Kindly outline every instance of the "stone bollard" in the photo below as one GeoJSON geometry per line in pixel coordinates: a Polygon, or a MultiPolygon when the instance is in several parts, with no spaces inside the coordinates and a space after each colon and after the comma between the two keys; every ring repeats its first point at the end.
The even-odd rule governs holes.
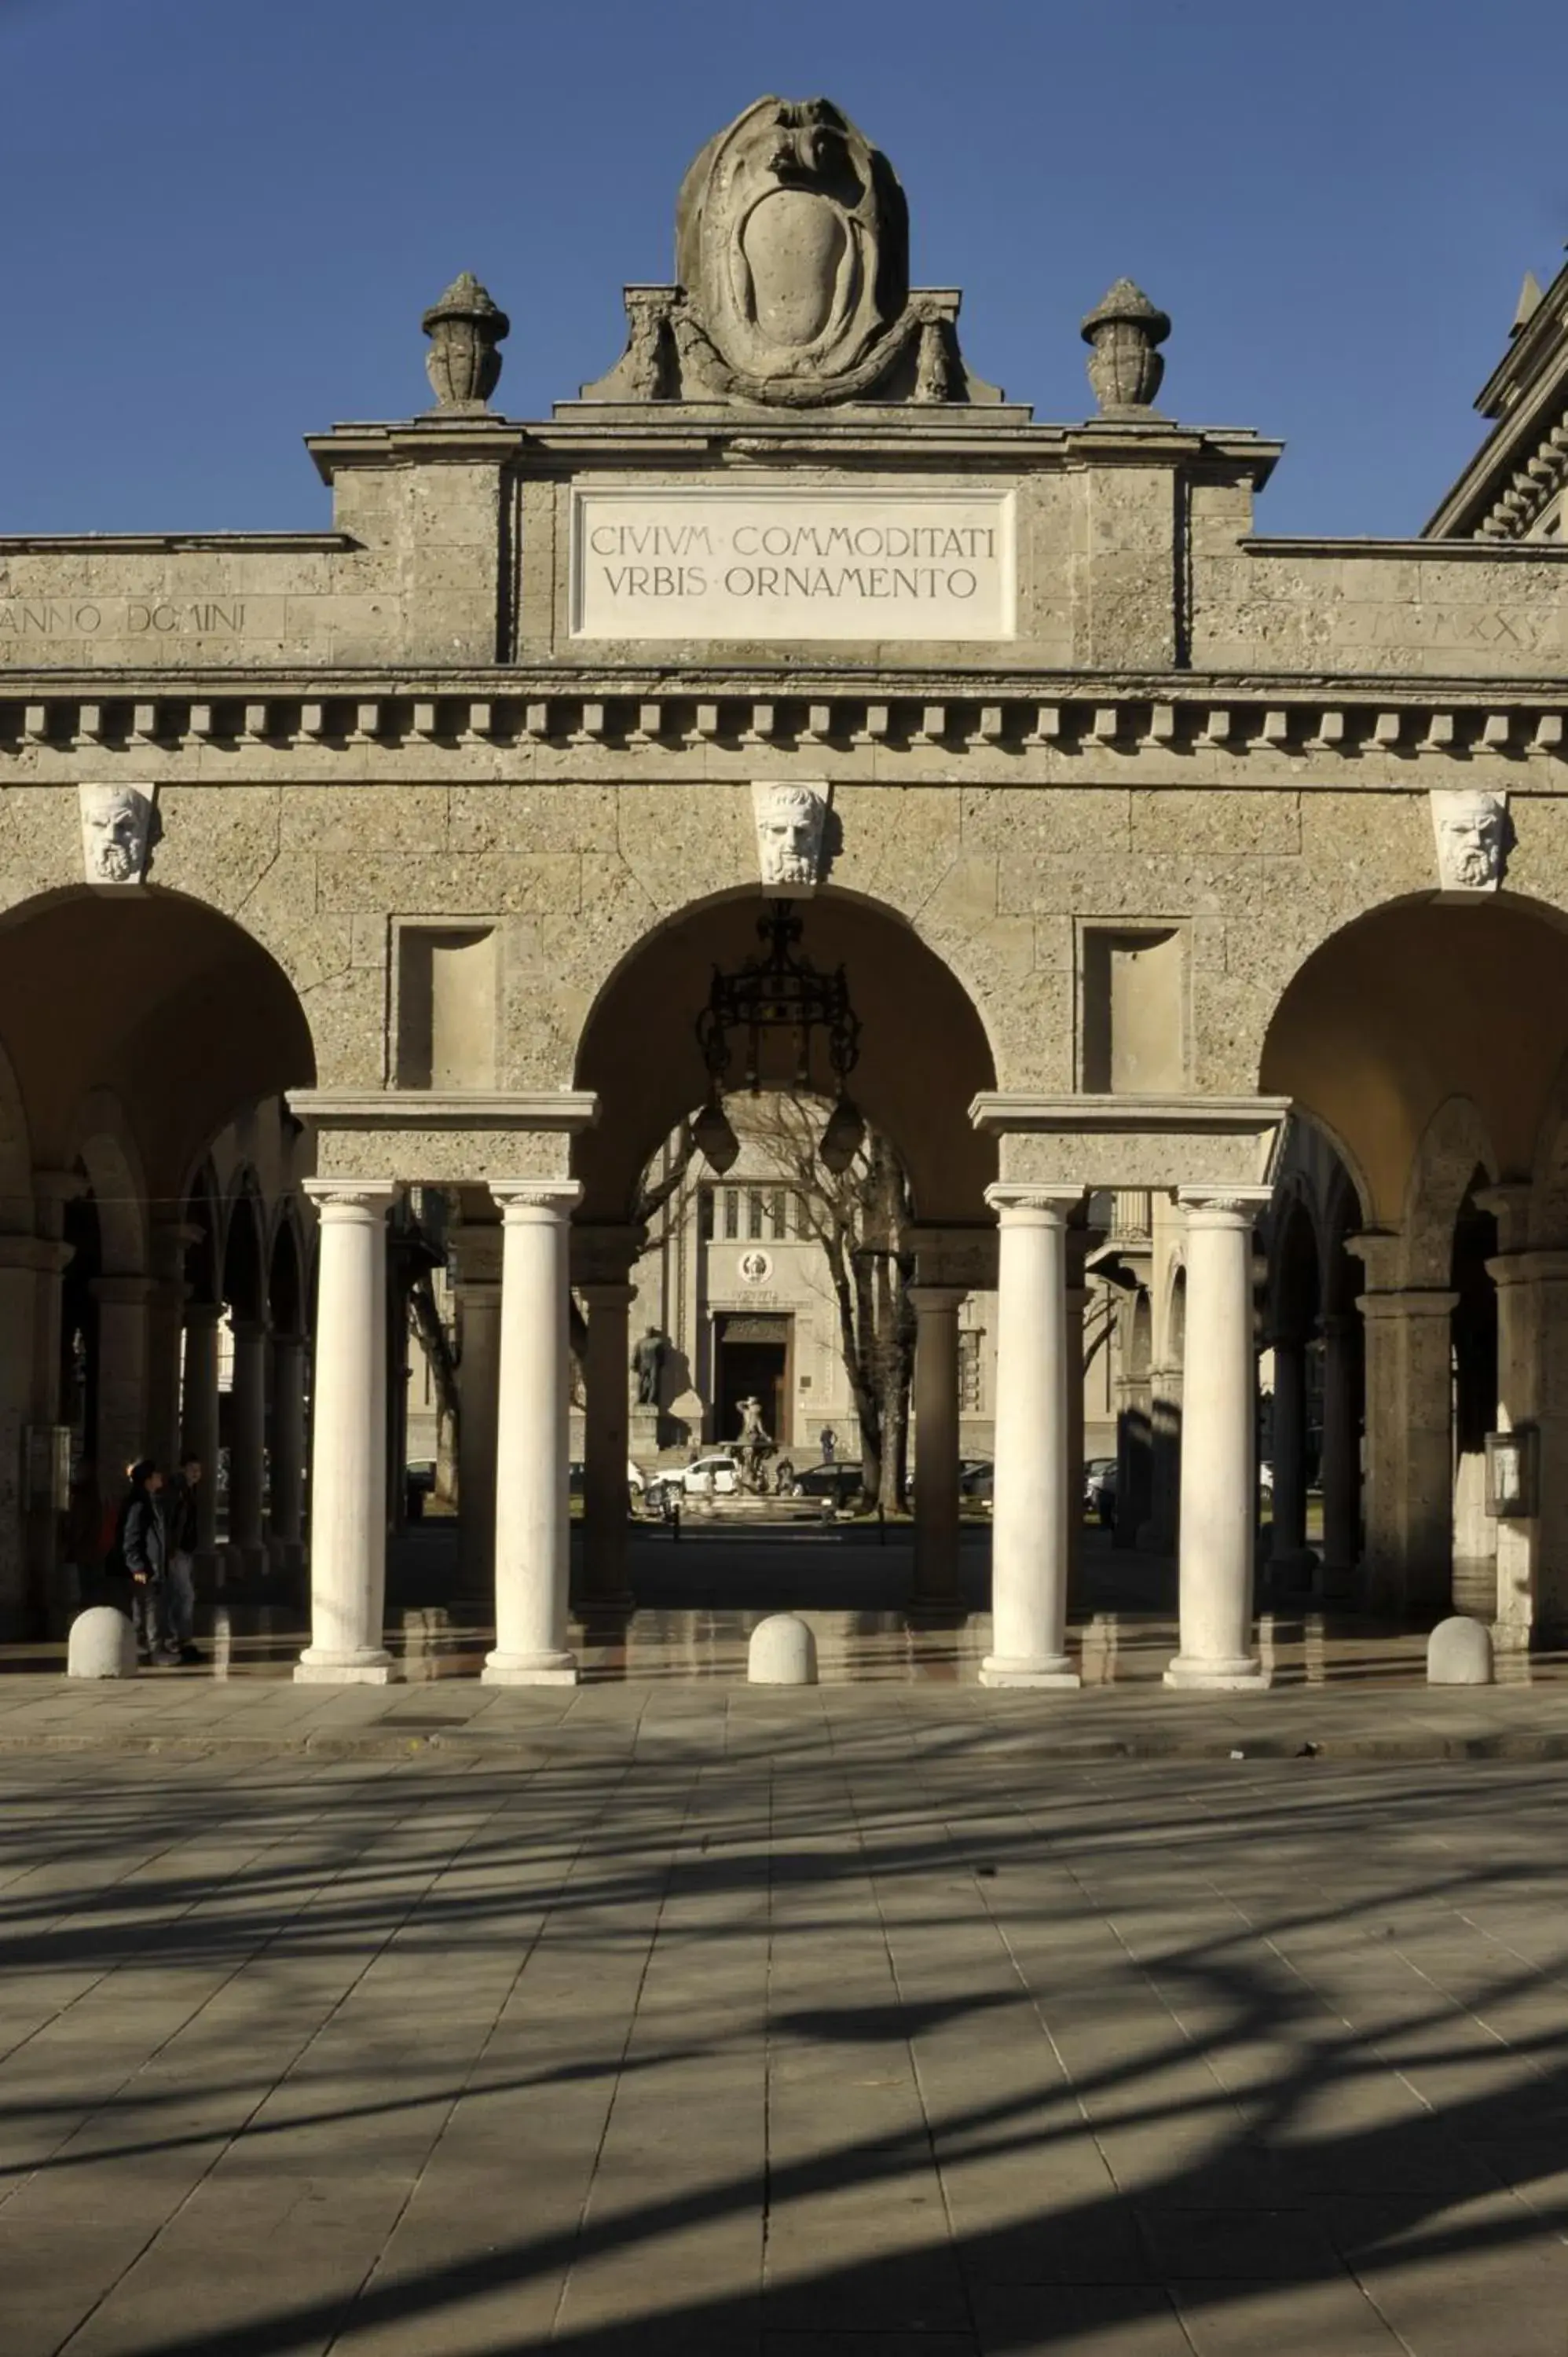
{"type": "Polygon", "coordinates": [[[791,1614],[777,1614],[762,1620],[753,1631],[748,1645],[748,1682],[785,1685],[814,1685],[817,1682],[816,1641],[807,1623],[791,1614]]]}
{"type": "Polygon", "coordinates": [[[1430,1634],[1427,1655],[1427,1680],[1430,1684],[1485,1685],[1493,1683],[1493,1646],[1489,1631],[1481,1623],[1466,1616],[1455,1616],[1441,1620],[1430,1634]]]}
{"type": "Polygon", "coordinates": [[[130,1619],[113,1606],[97,1606],[81,1612],[72,1622],[69,1632],[67,1674],[69,1677],[88,1679],[129,1678],[136,1675],[137,1659],[134,1632],[130,1619]]]}

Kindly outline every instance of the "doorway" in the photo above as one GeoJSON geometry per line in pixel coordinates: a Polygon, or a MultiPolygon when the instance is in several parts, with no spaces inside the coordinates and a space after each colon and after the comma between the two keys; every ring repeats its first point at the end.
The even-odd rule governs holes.
{"type": "Polygon", "coordinates": [[[742,1426],[741,1401],[752,1396],[759,1400],[763,1425],[781,1450],[792,1447],[792,1316],[771,1317],[732,1315],[718,1318],[714,1394],[715,1440],[723,1444],[736,1439],[742,1426]]]}

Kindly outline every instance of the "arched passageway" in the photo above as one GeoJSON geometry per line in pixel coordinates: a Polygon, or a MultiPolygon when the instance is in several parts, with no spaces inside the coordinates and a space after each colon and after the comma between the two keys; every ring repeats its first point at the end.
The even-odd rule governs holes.
{"type": "Polygon", "coordinates": [[[0,1419],[7,1463],[27,1452],[27,1482],[0,1502],[0,1620],[16,1630],[41,1626],[95,1569],[127,1463],[145,1454],[171,1463],[185,1431],[199,1433],[217,1469],[217,1323],[224,1264],[206,1157],[215,1138],[315,1072],[311,1037],[295,993],[275,961],[238,924],[209,905],[151,887],[68,889],[17,905],[0,920],[0,1054],[11,1091],[0,1122],[24,1167],[0,1175],[0,1262],[10,1310],[0,1363],[0,1419]],[[205,1422],[199,1394],[206,1387],[214,1405],[205,1422]]]}
{"type": "MultiPolygon", "coordinates": [[[[659,1412],[628,1409],[631,1283],[638,1285],[638,1331],[652,1325],[685,1391],[664,1394],[711,1400],[694,1437],[731,1439],[736,1390],[764,1384],[772,1432],[789,1452],[806,1438],[814,1360],[797,1341],[797,1311],[759,1276],[790,1265],[805,1235],[786,1207],[830,1184],[812,1146],[837,1093],[824,1035],[764,1029],[751,1092],[747,1042],[737,1036],[723,1087],[754,1183],[734,1200],[748,1206],[757,1236],[736,1234],[736,1252],[709,1255],[724,1281],[680,1290],[645,1256],[639,1211],[660,1196],[657,1164],[708,1101],[714,1084],[697,1037],[715,969],[730,974],[769,953],[769,904],[749,890],[697,903],[647,937],[606,984],[583,1029],[575,1079],[599,1100],[597,1124],[576,1141],[573,1166],[584,1190],[577,1214],[573,1275],[588,1319],[584,1360],[586,1518],[583,1602],[594,1610],[626,1608],[626,1466],[634,1415],[645,1447],[660,1438],[659,1412]]],[[[950,1604],[957,1593],[961,1306],[989,1259],[996,1148],[969,1120],[973,1098],[994,1084],[994,1061],[978,1012],[952,972],[902,917],[862,898],[824,890],[788,904],[800,929],[793,951],[823,974],[842,969],[860,1033],[848,1090],[869,1134],[854,1167],[887,1149],[890,1191],[875,1276],[864,1292],[883,1288],[886,1330],[913,1336],[918,1595],[950,1604]]],[[[726,1172],[690,1143],[682,1200],[697,1199],[696,1232],[723,1243],[736,1206],[717,1186],[726,1172]]],[[[887,1493],[897,1500],[899,1448],[865,1368],[854,1429],[887,1493]]],[[[841,1286],[853,1284],[863,1238],[840,1270],[841,1286]]]]}
{"type": "MultiPolygon", "coordinates": [[[[1424,897],[1374,910],[1324,942],[1297,972],[1277,1007],[1262,1053],[1262,1086],[1290,1095],[1342,1164],[1319,1284],[1324,1325],[1325,1580],[1341,1583],[1353,1534],[1348,1459],[1358,1400],[1363,1401],[1364,1540],[1360,1585],[1380,1609],[1436,1614],[1457,1607],[1496,1622],[1506,1642],[1536,1641],[1568,1623],[1568,1587],[1544,1535],[1568,1510],[1568,1453],[1541,1420],[1568,1341],[1553,1255],[1568,1244],[1568,1226],[1543,1175],[1561,1121],[1561,1077],[1568,1053],[1568,928],[1559,911],[1505,894],[1424,897]],[[1487,1493],[1487,1435],[1522,1426],[1536,1484],[1524,1510],[1498,1512],[1487,1493]]],[[[1276,1240],[1275,1283],[1289,1286],[1289,1224],[1276,1240]]]]}

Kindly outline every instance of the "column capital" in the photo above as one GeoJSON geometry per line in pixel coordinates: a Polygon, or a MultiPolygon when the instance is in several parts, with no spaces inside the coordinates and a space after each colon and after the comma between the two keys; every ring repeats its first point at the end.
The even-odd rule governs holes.
{"type": "Polygon", "coordinates": [[[1405,1288],[1396,1290],[1365,1293],[1359,1297],[1359,1305],[1364,1320],[1447,1317],[1456,1306],[1459,1298],[1457,1292],[1446,1289],[1423,1288],[1405,1288]]]}
{"type": "Polygon", "coordinates": [[[564,1224],[584,1193],[580,1181],[507,1178],[489,1181],[489,1190],[499,1208],[506,1224],[556,1222],[564,1224]]]}
{"type": "Polygon", "coordinates": [[[263,1342],[270,1337],[272,1329],[265,1316],[255,1318],[231,1318],[230,1324],[231,1332],[236,1343],[263,1342]]]}
{"type": "Polygon", "coordinates": [[[1555,1246],[1534,1248],[1487,1262],[1487,1267],[1497,1282],[1523,1281],[1562,1282],[1568,1279],[1568,1248],[1555,1246]]]}
{"type": "Polygon", "coordinates": [[[187,1299],[183,1306],[183,1324],[187,1329],[206,1328],[214,1331],[222,1323],[224,1307],[220,1303],[187,1299]]]}
{"type": "Polygon", "coordinates": [[[950,1314],[955,1315],[968,1297],[969,1287],[917,1281],[905,1286],[906,1297],[919,1317],[950,1314]]]}
{"type": "Polygon", "coordinates": [[[391,1178],[310,1178],[302,1181],[304,1194],[312,1201],[320,1219],[345,1222],[382,1220],[395,1197],[397,1185],[391,1178]]]}
{"type": "Polygon", "coordinates": [[[1179,1187],[1175,1190],[1177,1202],[1187,1217],[1188,1226],[1216,1229],[1250,1229],[1272,1200],[1273,1189],[1267,1186],[1241,1186],[1228,1184],[1222,1187],[1179,1187]]]}
{"type": "Polygon", "coordinates": [[[43,1274],[56,1274],[63,1270],[70,1257],[70,1249],[62,1243],[31,1235],[0,1234],[0,1269],[18,1269],[43,1274]]]}
{"type": "Polygon", "coordinates": [[[591,1311],[601,1309],[628,1309],[637,1297],[638,1288],[628,1282],[591,1279],[577,1282],[574,1287],[591,1311]]]}
{"type": "Polygon", "coordinates": [[[629,1282],[630,1274],[647,1247],[649,1232],[645,1224],[580,1222],[574,1225],[571,1242],[572,1283],[581,1291],[587,1284],[613,1284],[629,1282]]]}
{"type": "Polygon", "coordinates": [[[1000,1183],[986,1188],[985,1200],[1004,1224],[1035,1225],[1065,1229],[1069,1216],[1084,1200],[1085,1189],[1000,1183]]]}
{"type": "Polygon", "coordinates": [[[112,1306],[145,1307],[156,1288],[156,1280],[145,1275],[103,1275],[90,1281],[89,1289],[93,1298],[102,1304],[112,1306]]]}

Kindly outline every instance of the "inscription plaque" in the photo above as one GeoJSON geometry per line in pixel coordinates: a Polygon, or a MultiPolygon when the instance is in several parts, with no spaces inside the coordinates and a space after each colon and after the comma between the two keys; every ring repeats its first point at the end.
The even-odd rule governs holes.
{"type": "Polygon", "coordinates": [[[758,640],[995,640],[1012,637],[1015,627],[1015,500],[1011,492],[822,491],[692,488],[655,491],[575,491],[572,516],[572,633],[582,639],[758,640]]]}

